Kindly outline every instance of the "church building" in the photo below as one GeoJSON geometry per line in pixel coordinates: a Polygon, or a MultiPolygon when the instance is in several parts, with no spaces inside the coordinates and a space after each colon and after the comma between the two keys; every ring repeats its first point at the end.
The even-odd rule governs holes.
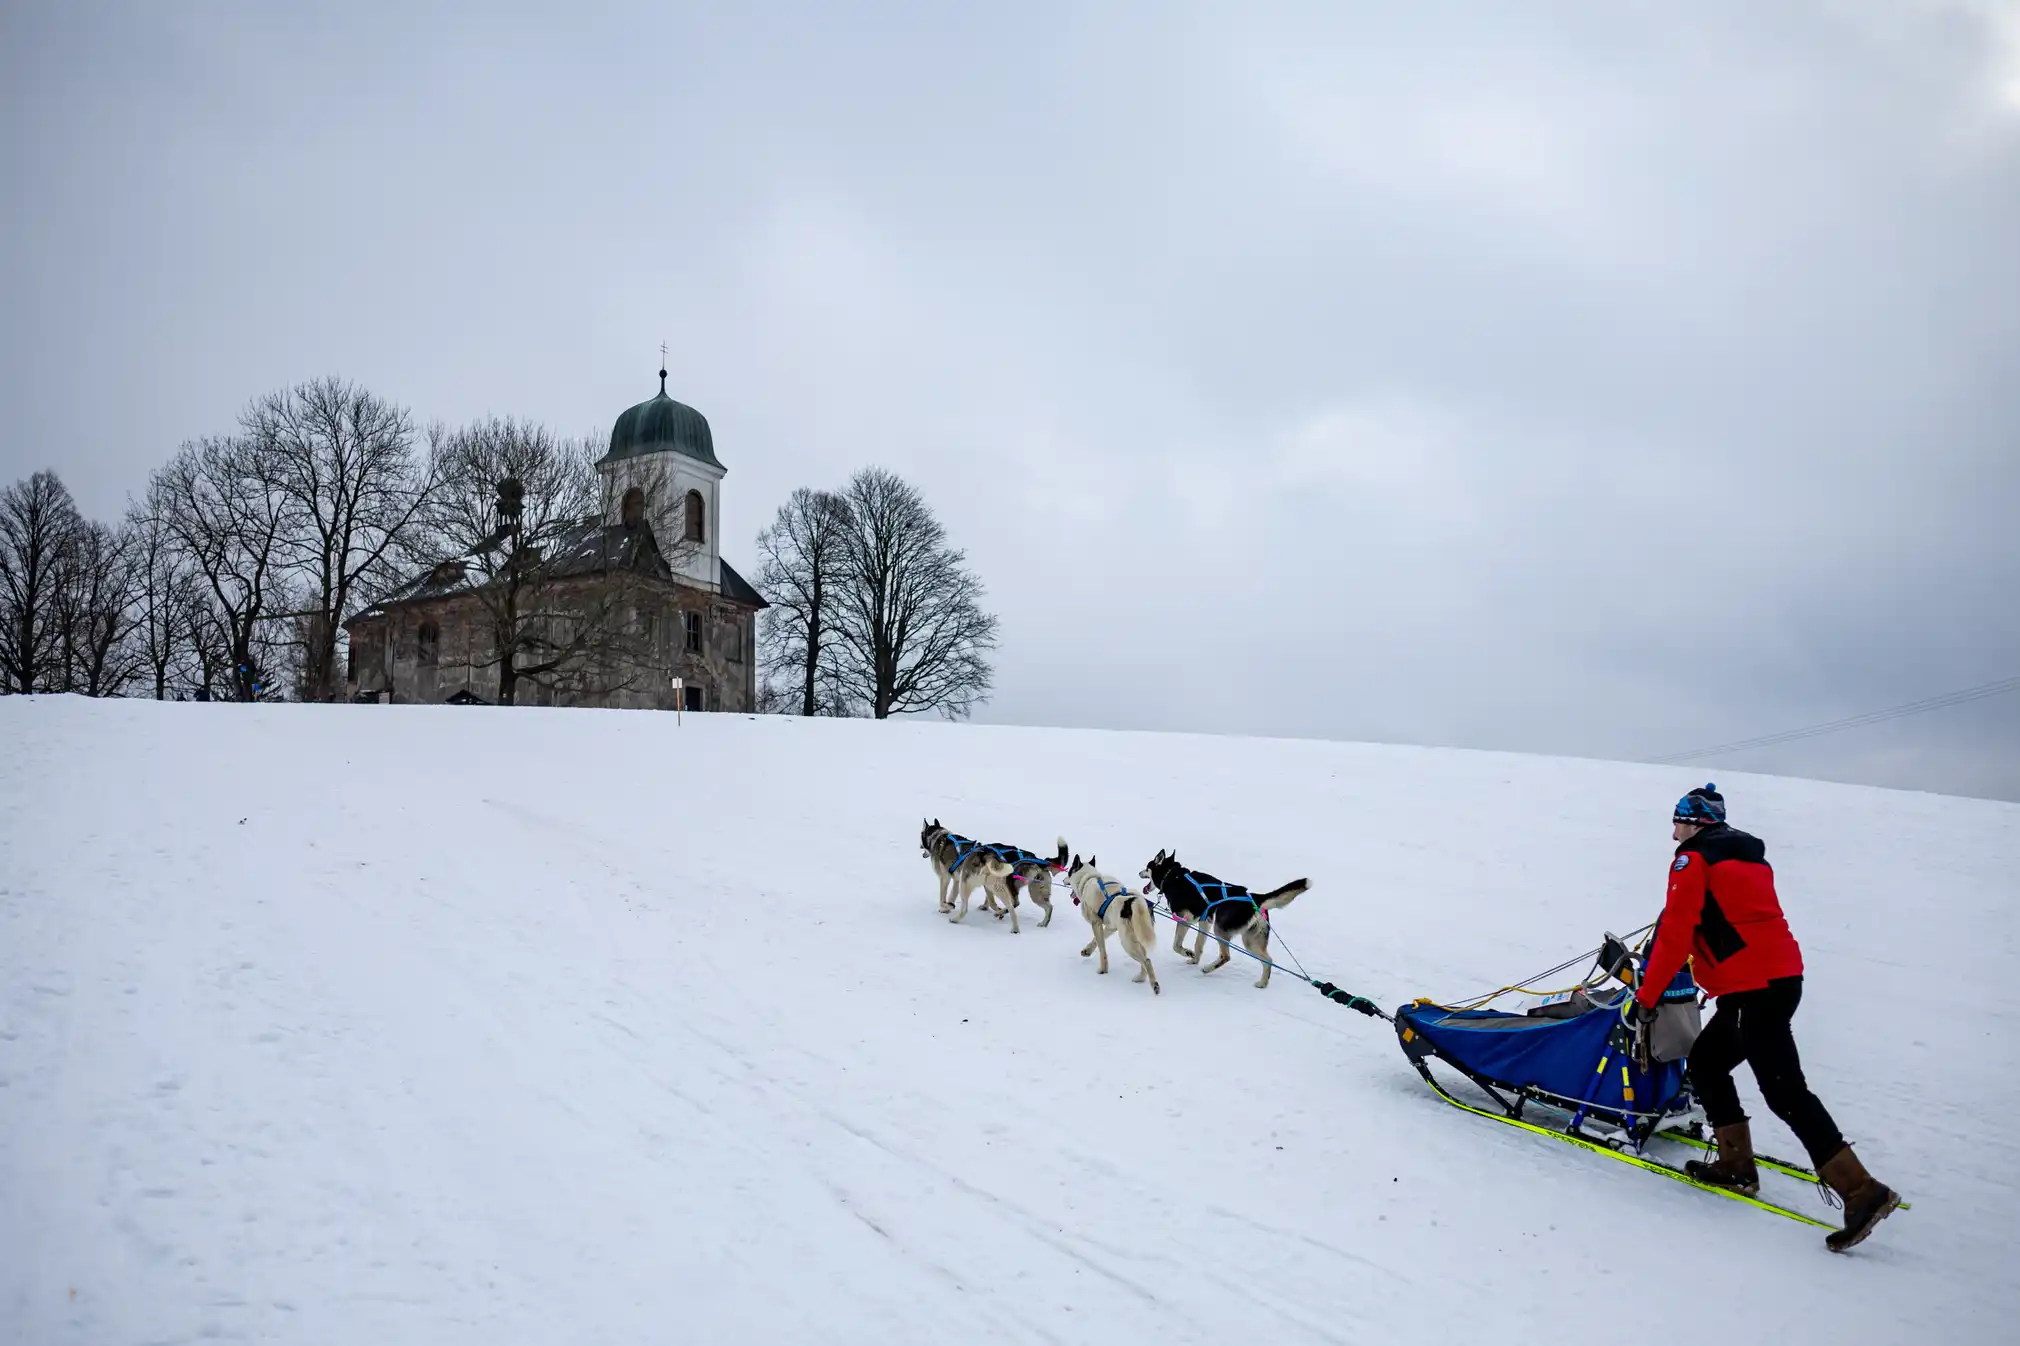
{"type": "Polygon", "coordinates": [[[500,697],[503,632],[519,632],[527,650],[514,657],[514,704],[735,711],[756,710],[756,621],[766,602],[721,556],[722,482],[727,471],[716,456],[709,424],[700,412],[668,397],[664,368],[658,395],[623,412],[613,425],[607,453],[595,464],[602,483],[602,512],[521,538],[502,511],[497,532],[467,556],[443,559],[349,619],[348,692],[355,702],[494,704],[500,697]],[[508,590],[507,548],[522,556],[517,587],[508,590]]]}

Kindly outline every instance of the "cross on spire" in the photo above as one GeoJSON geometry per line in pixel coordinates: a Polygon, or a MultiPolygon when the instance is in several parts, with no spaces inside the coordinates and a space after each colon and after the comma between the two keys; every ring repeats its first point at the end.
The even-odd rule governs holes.
{"type": "Polygon", "coordinates": [[[660,346],[661,357],[661,366],[659,373],[662,382],[661,393],[664,394],[666,390],[665,386],[667,377],[666,360],[668,349],[666,343],[662,342],[660,346]]]}

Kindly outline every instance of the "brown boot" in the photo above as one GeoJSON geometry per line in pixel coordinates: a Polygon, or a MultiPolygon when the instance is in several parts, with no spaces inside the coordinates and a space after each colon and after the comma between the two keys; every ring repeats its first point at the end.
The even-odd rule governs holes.
{"type": "Polygon", "coordinates": [[[1751,1142],[1749,1122],[1742,1121],[1714,1129],[1718,1157],[1709,1162],[1694,1160],[1685,1162],[1684,1172],[1697,1181],[1752,1196],[1759,1191],[1759,1178],[1751,1142]]]}
{"type": "Polygon", "coordinates": [[[1850,1147],[1846,1146],[1819,1168],[1819,1178],[1844,1201],[1845,1227],[1827,1236],[1827,1247],[1833,1252],[1844,1252],[1862,1242],[1877,1224],[1900,1205],[1900,1195],[1872,1178],[1850,1147]]]}

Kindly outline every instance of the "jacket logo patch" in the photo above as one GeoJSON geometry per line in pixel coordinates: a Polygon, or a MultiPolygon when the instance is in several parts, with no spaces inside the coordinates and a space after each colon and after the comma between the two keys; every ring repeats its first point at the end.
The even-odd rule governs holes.
{"type": "Polygon", "coordinates": [[[1682,871],[1688,867],[1690,859],[1688,855],[1682,855],[1677,857],[1672,867],[1674,871],[1682,871]]]}

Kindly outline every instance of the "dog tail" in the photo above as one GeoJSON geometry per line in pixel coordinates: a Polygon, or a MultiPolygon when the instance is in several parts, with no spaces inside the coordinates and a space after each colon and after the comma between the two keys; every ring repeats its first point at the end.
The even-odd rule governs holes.
{"type": "Polygon", "coordinates": [[[1124,898],[1122,915],[1125,923],[1141,948],[1148,950],[1156,939],[1154,916],[1147,897],[1133,894],[1124,898]]]}
{"type": "Polygon", "coordinates": [[[1056,839],[1057,850],[1055,860],[1055,867],[1062,870],[1066,868],[1068,861],[1068,848],[1066,840],[1062,836],[1056,839]]]}
{"type": "Polygon", "coordinates": [[[1310,885],[1307,879],[1300,878],[1268,892],[1256,895],[1256,900],[1264,910],[1277,910],[1287,906],[1297,897],[1307,891],[1310,885]]]}

